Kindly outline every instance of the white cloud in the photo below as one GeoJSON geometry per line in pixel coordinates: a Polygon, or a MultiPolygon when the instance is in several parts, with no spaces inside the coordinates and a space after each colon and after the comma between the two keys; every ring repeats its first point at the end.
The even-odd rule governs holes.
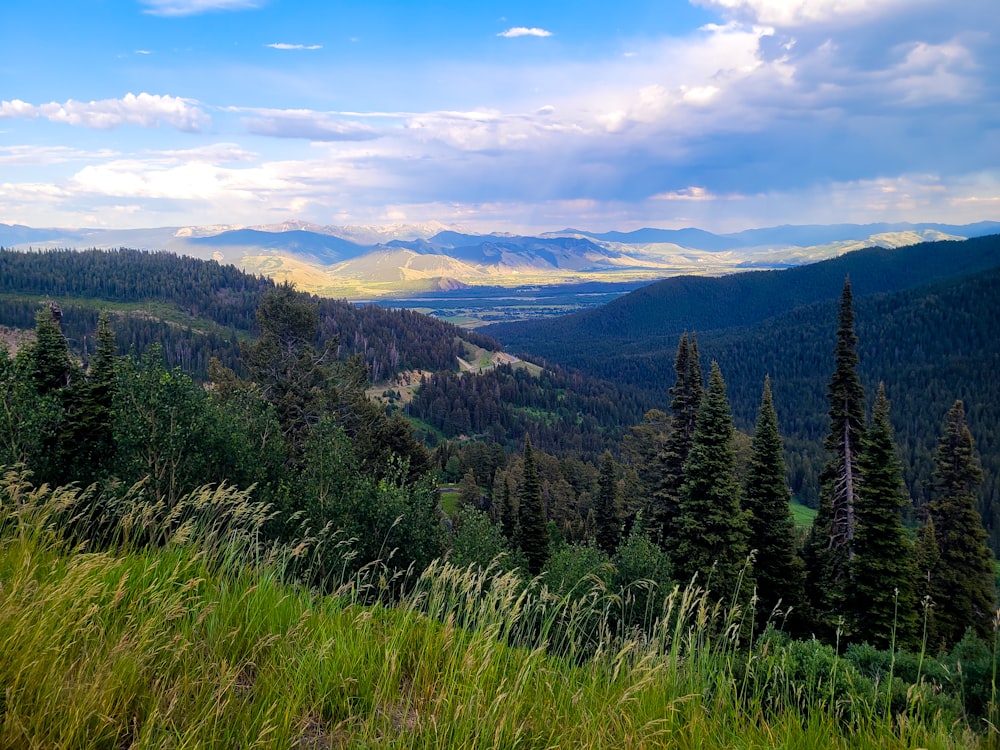
{"type": "Polygon", "coordinates": [[[863,18],[893,7],[904,7],[924,0],[693,0],[698,4],[718,9],[743,20],[783,27],[793,27],[828,22],[863,18]]]}
{"type": "Polygon", "coordinates": [[[513,38],[527,36],[538,37],[542,38],[552,36],[552,32],[541,28],[534,27],[530,28],[524,27],[514,27],[499,33],[496,36],[507,38],[513,38]]]}
{"type": "Polygon", "coordinates": [[[97,129],[110,129],[125,125],[133,125],[143,127],[154,127],[165,124],[186,132],[197,132],[209,123],[209,119],[191,100],[167,95],[137,94],[128,93],[123,98],[86,102],[68,100],[62,104],[55,102],[35,106],[18,99],[0,102],[0,118],[44,118],[50,121],[97,129]]]}
{"type": "Polygon", "coordinates": [[[322,49],[322,45],[318,44],[308,45],[300,44],[278,43],[270,43],[263,46],[278,50],[297,50],[313,51],[322,49]]]}
{"type": "Polygon", "coordinates": [[[146,14],[168,17],[174,17],[187,16],[219,11],[234,11],[258,8],[261,3],[256,0],[139,0],[143,5],[147,6],[146,14]]]}

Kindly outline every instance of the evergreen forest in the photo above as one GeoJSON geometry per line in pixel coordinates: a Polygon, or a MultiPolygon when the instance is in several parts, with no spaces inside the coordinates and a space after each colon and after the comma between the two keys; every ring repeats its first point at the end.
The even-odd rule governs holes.
{"type": "MultiPolygon", "coordinates": [[[[91,628],[44,594],[77,579],[96,593],[92,617],[104,617],[111,632],[122,601],[149,609],[156,582],[134,591],[128,579],[152,580],[142,561],[160,553],[172,572],[162,591],[193,592],[167,607],[185,629],[169,636],[185,644],[169,665],[149,656],[148,670],[171,675],[188,705],[212,704],[185,652],[221,649],[226,631],[246,640],[232,684],[218,708],[233,724],[233,745],[253,744],[244,731],[284,746],[384,745],[405,726],[412,746],[618,746],[662,743],[666,726],[692,744],[738,744],[733,727],[753,724],[788,745],[855,736],[860,746],[959,746],[996,740],[997,599],[994,554],[1000,534],[995,314],[1000,278],[1000,237],[948,246],[949,266],[936,242],[890,264],[882,251],[821,265],[815,276],[749,275],[719,283],[754,286],[745,323],[665,322],[655,336],[604,340],[591,329],[592,374],[575,358],[542,351],[541,372],[507,364],[463,375],[455,365],[469,346],[498,350],[495,340],[413,313],[318,298],[216,263],[132,250],[0,254],[0,395],[0,567],[26,577],[0,592],[0,640],[25,645],[15,612],[53,612],[84,636],[91,628]],[[332,659],[342,640],[316,632],[341,617],[371,629],[398,651],[375,677],[322,685],[309,660],[332,659]],[[587,737],[557,736],[526,702],[523,722],[485,721],[500,710],[458,679],[471,663],[497,693],[538,694],[546,670],[579,690],[551,706],[567,726],[587,726],[587,737]],[[373,401],[366,391],[406,370],[426,371],[411,403],[373,401]],[[241,599],[268,601],[255,635],[217,618],[242,608],[224,595],[231,584],[241,599]],[[282,720],[264,703],[268,680],[294,685],[309,685],[282,720]],[[582,696],[597,714],[613,699],[629,719],[603,728],[573,712],[582,696]],[[793,492],[817,509],[808,527],[792,516],[793,492]],[[837,295],[817,294],[801,280],[837,277],[837,295]],[[318,637],[326,644],[317,652],[277,652],[318,637]],[[300,665],[299,678],[273,671],[291,659],[300,665]],[[473,742],[482,724],[496,734],[473,742]]],[[[108,687],[101,726],[67,722],[42,744],[71,747],[100,735],[102,746],[168,746],[160,724],[197,746],[210,718],[188,730],[173,702],[140,683],[147,667],[132,656],[132,688],[108,687]]],[[[31,663],[3,659],[5,744],[19,745],[46,701],[31,663]]],[[[346,671],[369,674],[359,655],[346,671]]]]}

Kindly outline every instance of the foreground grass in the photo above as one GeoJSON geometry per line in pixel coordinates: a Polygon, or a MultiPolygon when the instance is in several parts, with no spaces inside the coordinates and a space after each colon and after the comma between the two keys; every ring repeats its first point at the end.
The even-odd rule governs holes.
{"type": "Polygon", "coordinates": [[[853,690],[835,666],[798,682],[789,681],[787,655],[767,641],[748,650],[735,648],[739,623],[714,627],[718,613],[697,590],[676,591],[667,599],[650,638],[615,636],[578,601],[552,599],[509,574],[432,565],[404,600],[392,606],[362,605],[377,583],[348,582],[336,595],[323,596],[283,582],[279,563],[251,566],[188,533],[175,535],[156,551],[93,552],[68,546],[53,529],[53,513],[38,509],[40,494],[12,499],[9,490],[0,513],[0,748],[444,748],[713,748],[952,748],[977,746],[978,736],[919,709],[919,699],[899,717],[880,710],[877,695],[853,690]]]}

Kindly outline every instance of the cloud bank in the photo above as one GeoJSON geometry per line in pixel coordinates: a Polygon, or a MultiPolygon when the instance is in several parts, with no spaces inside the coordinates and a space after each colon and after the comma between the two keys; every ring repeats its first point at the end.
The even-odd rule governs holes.
{"type": "Polygon", "coordinates": [[[45,119],[54,122],[89,128],[106,130],[128,125],[148,128],[166,125],[188,132],[198,132],[210,123],[210,119],[190,100],[172,96],[143,93],[136,95],[129,93],[120,99],[108,99],[99,101],[81,102],[70,99],[63,103],[51,102],[46,104],[34,105],[17,99],[0,102],[0,119],[10,118],[45,119]]]}

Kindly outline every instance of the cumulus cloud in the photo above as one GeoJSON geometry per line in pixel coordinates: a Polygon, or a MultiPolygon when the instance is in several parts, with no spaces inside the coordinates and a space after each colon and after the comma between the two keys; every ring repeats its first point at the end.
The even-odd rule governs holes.
{"type": "Polygon", "coordinates": [[[270,43],[263,46],[278,50],[283,50],[302,51],[300,50],[311,51],[322,49],[322,45],[318,44],[307,45],[301,44],[280,43],[270,43]]]}
{"type": "Polygon", "coordinates": [[[209,12],[246,10],[259,7],[261,3],[256,0],[140,0],[147,8],[144,12],[151,15],[170,17],[176,17],[196,15],[209,12]]]}
{"type": "Polygon", "coordinates": [[[552,32],[541,28],[533,27],[513,27],[497,34],[498,37],[511,38],[522,37],[527,36],[544,38],[552,36],[552,32]]]}
{"type": "Polygon", "coordinates": [[[70,99],[63,103],[52,102],[47,104],[35,105],[19,100],[5,101],[0,102],[0,118],[43,118],[50,121],[96,129],[110,129],[125,125],[148,127],[166,125],[188,132],[197,132],[209,123],[209,118],[190,100],[173,96],[142,93],[135,95],[129,92],[123,98],[81,102],[70,99]]]}

